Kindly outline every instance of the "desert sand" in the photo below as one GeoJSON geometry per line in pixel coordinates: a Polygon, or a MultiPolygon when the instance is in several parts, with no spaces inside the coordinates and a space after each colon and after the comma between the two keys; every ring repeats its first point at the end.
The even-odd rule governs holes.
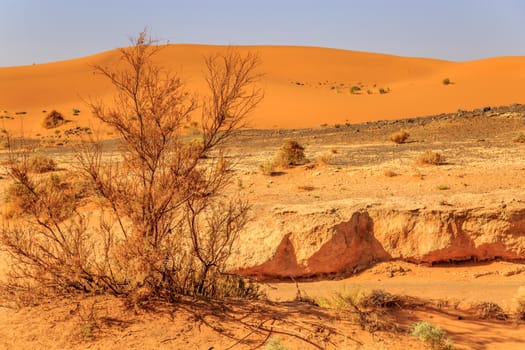
{"type": "MultiPolygon", "coordinates": [[[[525,91],[523,83],[525,79],[525,57],[500,57],[468,62],[454,62],[312,47],[247,46],[237,48],[242,52],[255,52],[261,57],[262,86],[265,90],[265,98],[249,120],[250,126],[256,128],[299,128],[387,119],[394,119],[451,112],[461,109],[471,109],[489,105],[505,105],[522,101],[525,91]],[[352,86],[360,86],[360,91],[351,92],[352,86]],[[444,79],[450,79],[450,85],[443,84],[444,79]]],[[[23,127],[26,134],[31,135],[42,132],[40,125],[44,110],[58,109],[74,122],[70,125],[94,126],[84,101],[93,98],[110,99],[114,91],[104,78],[93,73],[93,65],[112,66],[118,62],[118,51],[114,50],[95,55],[67,61],[27,66],[0,68],[0,112],[16,118],[2,120],[6,127],[23,127]],[[82,111],[76,118],[70,113],[75,108],[82,111]],[[17,111],[28,113],[16,116],[17,111]]],[[[191,90],[202,94],[206,92],[203,77],[205,69],[203,58],[226,48],[218,46],[194,45],[167,45],[161,51],[157,60],[168,69],[178,72],[191,90]]]]}
{"type": "MultiPolygon", "coordinates": [[[[512,140],[525,129],[525,106],[519,105],[498,108],[494,106],[525,102],[525,57],[501,57],[469,62],[454,62],[309,47],[240,47],[242,51],[257,51],[261,58],[265,99],[249,120],[251,128],[227,145],[227,153],[236,164],[232,190],[252,202],[252,221],[241,238],[231,268],[263,282],[268,300],[218,303],[183,298],[173,306],[155,302],[140,309],[114,297],[78,297],[16,310],[0,305],[0,348],[157,349],[262,349],[271,337],[277,337],[291,349],[428,349],[427,345],[407,334],[413,322],[425,320],[444,328],[457,349],[522,349],[525,345],[525,327],[511,317],[519,288],[525,285],[523,260],[511,258],[525,256],[524,223],[525,184],[523,180],[525,146],[512,140]],[[448,240],[449,230],[439,231],[438,246],[427,236],[421,238],[417,230],[404,230],[388,248],[385,237],[376,237],[388,254],[358,261],[350,270],[330,269],[334,259],[325,248],[344,249],[346,242],[333,242],[329,239],[334,227],[349,221],[353,212],[392,213],[394,209],[403,214],[411,213],[438,214],[446,218],[465,212],[489,228],[472,247],[448,240]],[[397,330],[370,332],[361,328],[347,312],[316,306],[316,300],[355,290],[366,292],[378,289],[415,299],[414,306],[390,309],[384,316],[397,330]],[[260,173],[259,164],[272,158],[284,139],[296,139],[306,148],[307,164],[280,170],[272,177],[260,173]],[[476,305],[485,302],[497,303],[510,315],[507,320],[481,319],[476,305]],[[416,164],[417,155],[428,150],[443,152],[447,162],[438,166],[416,164]],[[411,134],[408,143],[398,145],[390,141],[390,134],[403,128],[411,134]],[[501,237],[490,221],[497,219],[500,227],[511,227],[501,237]],[[431,247],[422,254],[418,245],[431,247]],[[290,244],[279,252],[285,241],[290,244]],[[447,77],[452,84],[442,84],[447,77]]],[[[0,121],[2,129],[40,139],[55,133],[42,128],[43,111],[60,110],[71,121],[58,129],[62,130],[85,126],[99,131],[102,138],[113,139],[113,132],[96,124],[83,100],[96,97],[109,100],[113,88],[92,70],[92,64],[113,65],[117,60],[116,50],[80,59],[32,66],[0,68],[0,115],[10,116],[0,121]],[[77,117],[72,114],[74,108],[81,110],[77,117]]],[[[180,72],[190,88],[204,92],[202,57],[224,47],[193,45],[169,45],[162,50],[159,62],[180,72]]],[[[74,164],[74,151],[67,146],[42,149],[66,168],[74,164]]],[[[2,172],[0,187],[3,191],[11,180],[2,172]]],[[[375,217],[377,229],[392,230],[375,217]]],[[[424,232],[433,232],[434,221],[429,220],[424,232]]],[[[0,263],[0,279],[9,267],[0,263]]]]}

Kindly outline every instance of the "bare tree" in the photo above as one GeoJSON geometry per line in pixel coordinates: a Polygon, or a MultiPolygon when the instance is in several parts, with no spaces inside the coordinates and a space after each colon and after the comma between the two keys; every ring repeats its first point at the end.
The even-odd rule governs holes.
{"type": "Polygon", "coordinates": [[[260,60],[254,55],[242,56],[233,50],[206,58],[207,75],[206,79],[210,92],[200,105],[185,88],[180,78],[162,70],[151,61],[158,49],[145,33],[141,33],[134,45],[121,51],[124,67],[119,71],[97,65],[96,70],[108,78],[117,89],[118,94],[113,108],[97,102],[90,104],[96,117],[114,127],[122,140],[122,160],[111,164],[103,164],[99,146],[81,155],[82,167],[118,223],[117,229],[107,233],[122,240],[121,244],[126,248],[126,262],[132,269],[122,267],[128,277],[133,276],[134,282],[155,291],[176,288],[178,292],[203,294],[211,268],[221,271],[236,236],[246,221],[247,204],[241,202],[221,199],[219,195],[230,182],[230,166],[218,151],[213,159],[209,157],[242,126],[245,118],[262,99],[262,91],[254,86],[260,76],[255,72],[260,60]],[[199,105],[201,114],[201,139],[190,141],[184,135],[184,127],[199,105]],[[180,280],[187,280],[197,281],[193,291],[181,287],[180,280]]]}
{"type": "MultiPolygon", "coordinates": [[[[242,201],[224,196],[223,191],[231,182],[231,166],[222,155],[221,147],[243,124],[246,117],[262,99],[262,91],[257,87],[259,58],[251,53],[244,56],[233,50],[206,58],[208,95],[199,99],[189,93],[179,76],[164,70],[154,63],[155,54],[161,49],[143,31],[131,46],[120,50],[122,62],[116,67],[95,66],[95,71],[107,78],[116,89],[117,93],[111,105],[96,100],[89,103],[95,117],[113,128],[121,140],[118,157],[108,159],[100,142],[91,141],[85,144],[78,154],[79,172],[92,187],[100,207],[99,225],[95,235],[86,234],[85,242],[96,236],[91,247],[84,247],[86,252],[93,252],[86,258],[86,277],[99,288],[105,288],[117,293],[127,293],[140,289],[148,294],[171,298],[178,293],[207,295],[228,294],[219,290],[219,284],[231,285],[232,280],[224,271],[225,263],[231,252],[232,245],[247,220],[248,205],[242,201]],[[200,112],[200,136],[193,140],[185,134],[185,125],[200,112]]],[[[2,235],[15,256],[18,243],[11,240],[13,230],[4,229],[2,235]]],[[[65,220],[53,224],[57,229],[73,220],[65,220]]],[[[16,181],[27,177],[12,172],[16,181]]],[[[29,179],[24,187],[32,191],[29,179]]],[[[72,254],[85,256],[84,251],[72,254]]],[[[36,220],[36,226],[44,224],[36,220]]]]}

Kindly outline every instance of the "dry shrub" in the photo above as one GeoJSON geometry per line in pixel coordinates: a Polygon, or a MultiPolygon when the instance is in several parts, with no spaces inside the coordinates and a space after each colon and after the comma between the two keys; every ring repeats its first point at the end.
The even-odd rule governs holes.
{"type": "Polygon", "coordinates": [[[390,177],[394,177],[399,175],[399,174],[392,170],[385,170],[383,174],[385,175],[383,176],[390,177]]]}
{"type": "Polygon", "coordinates": [[[55,128],[62,125],[66,123],[65,119],[60,112],[56,111],[57,110],[53,110],[44,118],[42,126],[48,129],[50,129],[55,128]]]}
{"type": "Polygon", "coordinates": [[[396,143],[399,144],[405,143],[408,138],[409,138],[410,134],[405,130],[401,130],[399,131],[394,133],[390,135],[391,142],[392,141],[396,143]]]}
{"type": "MultiPolygon", "coordinates": [[[[0,242],[12,258],[10,279],[3,287],[6,296],[24,292],[49,296],[76,293],[109,293],[128,296],[138,301],[156,298],[173,302],[180,294],[213,297],[235,296],[249,297],[258,295],[257,287],[238,276],[228,274],[226,268],[233,246],[248,220],[249,205],[243,200],[222,196],[223,190],[232,183],[231,166],[222,155],[221,148],[243,124],[246,117],[260,102],[263,93],[257,88],[259,59],[251,54],[243,56],[232,50],[206,58],[208,94],[198,103],[179,78],[154,64],[154,56],[161,48],[148,39],[147,33],[141,33],[131,47],[121,49],[121,64],[113,67],[95,66],[96,71],[110,81],[117,90],[116,103],[109,106],[97,101],[89,103],[93,114],[98,120],[112,127],[122,141],[119,147],[121,155],[108,161],[101,144],[93,141],[82,144],[77,155],[79,165],[76,169],[64,172],[65,177],[30,174],[24,160],[12,149],[7,167],[11,178],[16,182],[11,198],[21,198],[20,213],[23,217],[12,216],[0,231],[0,242]],[[188,142],[183,136],[184,125],[196,111],[198,104],[201,112],[199,142],[188,142]],[[88,184],[91,197],[83,199],[72,195],[72,185],[63,180],[78,177],[88,184]],[[91,218],[86,213],[98,208],[97,215],[91,218]]],[[[63,119],[55,115],[48,123],[54,126],[63,119]]]]}
{"type": "Polygon", "coordinates": [[[519,322],[525,321],[525,286],[521,286],[523,287],[519,287],[516,296],[516,309],[515,313],[516,319],[519,322]]]}
{"type": "Polygon", "coordinates": [[[265,162],[259,164],[259,169],[263,175],[269,176],[273,176],[275,173],[275,167],[274,162],[269,161],[265,161],[265,162]]]}
{"type": "Polygon", "coordinates": [[[275,157],[274,162],[275,166],[289,167],[302,164],[305,159],[304,147],[294,140],[287,140],[282,144],[275,157]]]}
{"type": "Polygon", "coordinates": [[[322,153],[322,154],[318,156],[316,160],[318,164],[323,165],[329,165],[333,164],[334,154],[336,153],[330,152],[325,152],[327,153],[322,153]]]}
{"type": "Polygon", "coordinates": [[[87,197],[87,192],[82,183],[74,181],[79,179],[67,179],[53,173],[52,175],[36,179],[20,179],[8,186],[5,199],[8,205],[5,213],[8,218],[14,218],[22,216],[28,217],[33,217],[42,222],[48,222],[54,220],[61,222],[71,216],[78,205],[81,199],[87,197]]]}
{"type": "Polygon", "coordinates": [[[478,317],[482,319],[486,319],[507,320],[508,316],[504,311],[499,305],[491,302],[484,302],[474,306],[478,313],[478,317]]]}
{"type": "Polygon", "coordinates": [[[401,297],[381,290],[372,290],[371,292],[363,296],[360,301],[361,305],[366,308],[393,308],[395,307],[400,308],[404,303],[401,297]]]}
{"type": "Polygon", "coordinates": [[[513,139],[513,142],[516,143],[525,143],[525,134],[523,133],[521,133],[513,139]]]}
{"type": "Polygon", "coordinates": [[[363,329],[372,333],[378,331],[396,331],[398,326],[389,320],[387,316],[388,310],[395,307],[399,308],[406,305],[401,298],[381,290],[375,290],[367,294],[362,294],[358,289],[352,291],[343,293],[339,293],[331,298],[318,298],[314,301],[321,307],[329,308],[337,310],[349,316],[352,322],[354,322],[363,329]]]}
{"type": "Polygon", "coordinates": [[[417,159],[417,163],[419,164],[426,165],[440,165],[444,163],[445,161],[445,157],[441,154],[443,153],[427,150],[419,155],[417,159]]]}
{"type": "Polygon", "coordinates": [[[48,172],[55,171],[57,167],[56,162],[51,158],[47,156],[39,154],[32,155],[27,161],[27,167],[30,172],[39,173],[43,173],[48,172]]]}

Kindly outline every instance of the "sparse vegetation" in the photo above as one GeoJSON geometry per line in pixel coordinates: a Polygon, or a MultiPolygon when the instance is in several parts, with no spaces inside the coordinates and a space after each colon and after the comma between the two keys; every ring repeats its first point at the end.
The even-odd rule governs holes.
{"type": "Polygon", "coordinates": [[[275,171],[275,166],[273,161],[266,161],[259,164],[259,169],[263,175],[270,176],[274,175],[275,171]]]}
{"type": "Polygon", "coordinates": [[[519,287],[516,296],[516,310],[515,314],[517,322],[521,322],[525,321],[525,286],[519,287]]]}
{"type": "Polygon", "coordinates": [[[399,144],[405,143],[408,138],[409,138],[410,134],[405,130],[403,129],[390,135],[391,142],[392,141],[396,143],[399,144]]]}
{"type": "Polygon", "coordinates": [[[43,173],[48,172],[55,171],[57,167],[56,162],[51,158],[47,156],[40,154],[36,154],[27,159],[27,171],[35,173],[43,173]]]}
{"type": "Polygon", "coordinates": [[[295,166],[301,164],[305,159],[304,147],[294,140],[286,140],[282,145],[275,156],[274,163],[276,166],[287,167],[295,166]]]}
{"type": "Polygon", "coordinates": [[[335,153],[331,152],[324,152],[317,157],[317,163],[321,165],[329,165],[333,164],[333,161],[335,153]]]}
{"type": "Polygon", "coordinates": [[[484,302],[474,306],[478,312],[478,317],[482,319],[489,319],[504,320],[508,319],[508,315],[504,311],[499,305],[491,302],[484,302]]]}
{"type": "Polygon", "coordinates": [[[75,116],[78,116],[79,115],[81,111],[79,109],[73,108],[72,110],[72,114],[75,116]]]}
{"type": "Polygon", "coordinates": [[[42,125],[47,129],[50,129],[58,127],[66,123],[66,121],[60,112],[53,110],[45,117],[42,125]]]}
{"type": "Polygon", "coordinates": [[[440,165],[444,163],[445,161],[445,157],[439,152],[427,150],[419,155],[417,159],[417,163],[419,164],[426,165],[440,165]]]}
{"type": "Polygon", "coordinates": [[[414,324],[411,328],[410,334],[415,337],[429,345],[430,349],[435,350],[454,350],[455,348],[443,329],[438,326],[435,326],[425,321],[421,321],[414,324]]]}
{"type": "Polygon", "coordinates": [[[445,184],[441,184],[437,186],[437,189],[440,190],[449,190],[450,188],[451,187],[445,184]]]}
{"type": "Polygon", "coordinates": [[[265,344],[264,349],[265,350],[288,350],[289,348],[283,345],[281,340],[279,337],[275,336],[272,337],[271,336],[265,344]]]}
{"type": "MultiPolygon", "coordinates": [[[[96,66],[96,70],[114,84],[120,104],[109,106],[94,101],[90,105],[94,116],[100,121],[113,127],[121,140],[121,159],[106,164],[101,144],[90,142],[84,144],[78,154],[79,170],[65,171],[63,175],[31,175],[26,164],[23,149],[10,148],[7,169],[15,184],[8,196],[11,204],[18,200],[24,220],[14,214],[0,231],[1,248],[11,253],[12,265],[8,281],[2,284],[3,297],[25,293],[33,298],[81,293],[126,295],[133,304],[154,298],[174,302],[178,295],[197,295],[215,298],[227,296],[256,297],[260,294],[256,286],[238,276],[224,273],[233,245],[248,219],[249,204],[240,199],[220,196],[222,190],[232,182],[231,165],[217,151],[212,160],[206,155],[217,150],[243,125],[244,118],[257,106],[263,95],[257,87],[259,58],[254,55],[241,55],[233,50],[206,58],[208,94],[201,102],[200,143],[186,142],[180,129],[196,109],[197,103],[178,77],[164,71],[153,63],[153,57],[160,48],[150,41],[146,33],[141,33],[131,47],[121,49],[122,65],[117,68],[96,66]],[[88,187],[91,198],[79,198],[69,180],[78,175],[88,187]],[[85,200],[100,207],[101,216],[89,224],[87,214],[82,211],[85,200]]],[[[53,110],[45,119],[44,127],[53,128],[65,122],[61,114],[53,110]]]]}
{"type": "Polygon", "coordinates": [[[350,93],[353,94],[357,94],[361,92],[361,87],[357,86],[352,86],[350,89],[350,93]]]}
{"type": "Polygon", "coordinates": [[[378,90],[380,94],[387,94],[389,91],[389,89],[387,89],[380,87],[382,88],[378,88],[380,89],[378,90]]]}
{"type": "Polygon", "coordinates": [[[314,301],[321,307],[333,309],[340,311],[349,315],[352,321],[358,325],[363,329],[372,333],[378,331],[395,331],[398,327],[393,323],[388,321],[386,317],[386,310],[393,308],[398,308],[402,307],[406,304],[400,297],[381,290],[374,290],[367,294],[361,293],[357,288],[351,291],[337,294],[331,298],[318,298],[314,301]]]}
{"type": "Polygon", "coordinates": [[[445,85],[449,85],[451,84],[451,80],[449,78],[445,78],[442,80],[442,84],[445,85]]]}

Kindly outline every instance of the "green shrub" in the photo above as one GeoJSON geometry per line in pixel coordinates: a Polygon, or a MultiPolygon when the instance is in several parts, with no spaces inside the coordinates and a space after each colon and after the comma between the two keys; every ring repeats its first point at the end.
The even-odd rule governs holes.
{"type": "Polygon", "coordinates": [[[428,344],[432,350],[451,350],[455,349],[450,340],[447,336],[445,331],[441,328],[439,326],[435,326],[425,321],[421,321],[414,324],[411,328],[411,335],[428,344]]]}
{"type": "Polygon", "coordinates": [[[276,155],[274,163],[275,165],[285,167],[289,167],[301,164],[305,160],[304,147],[296,141],[292,140],[288,140],[283,143],[276,155]]]}
{"type": "Polygon", "coordinates": [[[279,337],[273,336],[275,337],[270,337],[268,341],[265,343],[264,350],[288,350],[289,348],[285,346],[281,343],[281,339],[279,337]]]}

